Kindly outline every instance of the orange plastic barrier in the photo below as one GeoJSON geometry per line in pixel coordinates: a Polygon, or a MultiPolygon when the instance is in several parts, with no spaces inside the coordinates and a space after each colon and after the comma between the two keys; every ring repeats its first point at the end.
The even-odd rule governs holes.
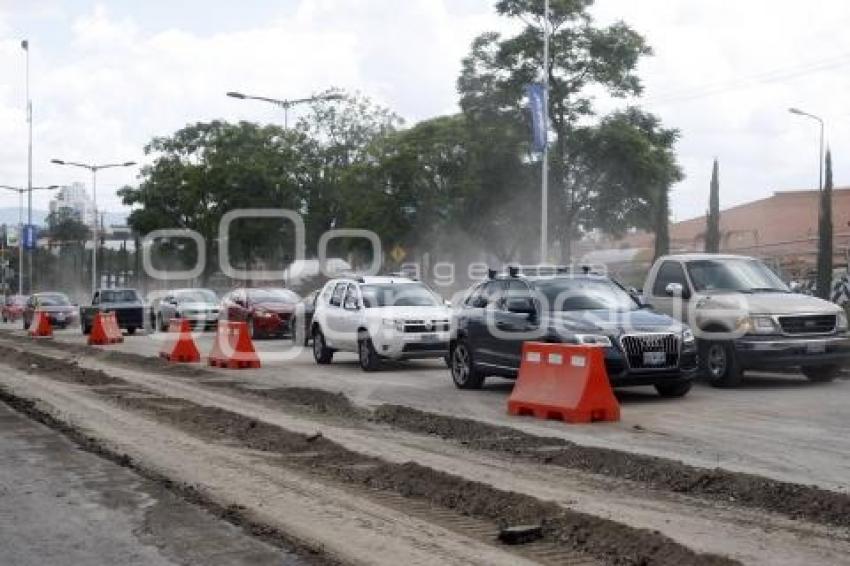
{"type": "Polygon", "coordinates": [[[53,337],[53,332],[52,327],[48,314],[40,310],[36,310],[34,313],[34,317],[29,332],[29,336],[34,337],[53,337]]]}
{"type": "Polygon", "coordinates": [[[596,346],[524,342],[522,352],[522,359],[518,378],[508,401],[508,412],[512,415],[528,415],[543,419],[556,419],[571,423],[585,423],[595,421],[618,421],[620,417],[619,405],[610,386],[605,366],[603,348],[596,346]]]}
{"type": "Polygon", "coordinates": [[[105,313],[95,313],[93,324],[88,341],[88,345],[106,345],[124,342],[123,335],[118,325],[115,312],[105,313]]]}
{"type": "Polygon", "coordinates": [[[200,362],[201,356],[193,337],[189,320],[184,319],[173,319],[169,322],[168,333],[161,337],[163,341],[160,349],[159,356],[170,362],[177,363],[193,363],[200,362]]]}
{"type": "Polygon", "coordinates": [[[243,322],[237,322],[219,321],[215,338],[212,349],[208,357],[208,364],[211,366],[232,369],[260,368],[260,361],[248,332],[247,324],[243,322]]]}

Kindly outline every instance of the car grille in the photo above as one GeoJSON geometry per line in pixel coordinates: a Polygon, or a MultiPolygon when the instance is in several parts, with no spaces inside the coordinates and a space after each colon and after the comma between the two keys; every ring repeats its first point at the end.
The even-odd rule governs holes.
{"type": "Polygon", "coordinates": [[[664,333],[666,334],[648,334],[626,335],[621,338],[621,344],[631,369],[668,369],[677,367],[679,360],[679,338],[674,334],[664,333]],[[647,352],[662,352],[666,354],[664,365],[645,365],[643,355],[647,352]]]}
{"type": "Polygon", "coordinates": [[[423,333],[449,331],[450,325],[449,320],[435,320],[431,321],[419,320],[405,320],[404,332],[409,333],[423,333]]]}
{"type": "Polygon", "coordinates": [[[805,315],[801,316],[781,316],[777,318],[783,331],[788,334],[819,334],[830,333],[834,331],[836,323],[836,315],[805,315]]]}

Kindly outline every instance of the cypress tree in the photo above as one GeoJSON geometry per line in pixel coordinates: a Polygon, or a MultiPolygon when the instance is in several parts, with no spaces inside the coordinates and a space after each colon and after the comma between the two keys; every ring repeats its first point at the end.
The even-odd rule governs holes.
{"type": "Polygon", "coordinates": [[[710,184],[709,207],[707,215],[707,223],[705,241],[705,251],[709,253],[719,253],[721,236],[720,231],[719,181],[719,162],[715,157],[710,184]]]}
{"type": "Polygon", "coordinates": [[[828,148],[825,160],[825,182],[820,194],[820,207],[818,225],[817,276],[817,296],[828,300],[831,294],[833,259],[833,232],[832,209],[832,199],[833,185],[831,152],[828,148]]]}

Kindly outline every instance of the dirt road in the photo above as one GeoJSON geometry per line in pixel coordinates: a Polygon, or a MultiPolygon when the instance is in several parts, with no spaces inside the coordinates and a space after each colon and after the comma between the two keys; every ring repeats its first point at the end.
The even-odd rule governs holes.
{"type": "MultiPolygon", "coordinates": [[[[388,557],[410,556],[410,563],[724,563],[723,556],[749,564],[846,564],[850,555],[850,500],[844,495],[719,472],[701,472],[669,461],[645,460],[608,451],[575,452],[581,448],[558,443],[568,435],[552,433],[555,423],[522,422],[522,429],[494,429],[486,421],[515,425],[502,416],[480,419],[478,425],[383,404],[372,411],[389,391],[416,390],[415,384],[400,377],[394,387],[376,387],[382,393],[361,404],[363,390],[351,386],[344,373],[359,378],[370,377],[347,364],[334,365],[327,374],[295,377],[303,359],[284,366],[282,361],[257,372],[174,370],[151,360],[111,355],[81,356],[86,350],[66,345],[76,339],[72,335],[50,343],[0,335],[4,361],[12,367],[0,377],[0,384],[13,398],[38,399],[35,409],[54,416],[95,438],[116,453],[129,455],[133,463],[181,485],[195,486],[210,503],[232,510],[237,520],[277,531],[280,536],[340,561],[378,563],[388,557]],[[544,540],[521,548],[496,543],[495,534],[504,523],[543,522],[544,540]],[[322,392],[341,382],[362,394],[353,398],[322,392]],[[547,439],[522,433],[545,431],[547,439]]],[[[412,371],[428,377],[427,386],[445,378],[445,369],[423,366],[412,371]]],[[[387,382],[407,371],[391,371],[378,375],[387,382]]],[[[497,392],[480,393],[489,400],[497,392]]]]}
{"type": "MultiPolygon", "coordinates": [[[[555,436],[587,445],[612,448],[680,460],[696,466],[725,468],[797,483],[812,484],[850,493],[850,414],[850,381],[844,380],[829,384],[813,384],[796,374],[761,374],[748,377],[742,386],[733,390],[718,390],[699,383],[685,399],[660,399],[651,388],[625,389],[617,392],[623,407],[621,422],[583,427],[565,427],[561,423],[511,418],[510,425],[532,434],[555,436]]],[[[373,406],[386,403],[406,405],[426,411],[471,418],[496,424],[506,423],[505,402],[512,384],[493,377],[481,392],[457,392],[444,365],[439,361],[402,363],[377,373],[363,373],[357,366],[355,356],[338,354],[332,366],[316,366],[309,351],[293,352],[290,341],[264,340],[256,342],[264,367],[248,373],[230,372],[232,379],[267,387],[300,386],[319,388],[344,394],[360,405],[373,406]]],[[[109,349],[155,357],[160,345],[159,335],[133,337],[109,349]]],[[[56,340],[72,344],[85,343],[77,329],[57,333],[56,340]]],[[[200,351],[209,352],[212,337],[209,332],[197,335],[200,351]]]]}

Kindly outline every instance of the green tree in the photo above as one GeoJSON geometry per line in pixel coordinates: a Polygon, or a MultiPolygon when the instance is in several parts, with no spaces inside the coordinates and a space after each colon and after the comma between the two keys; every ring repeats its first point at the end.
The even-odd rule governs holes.
{"type": "Polygon", "coordinates": [[[81,244],[91,238],[91,232],[88,226],[82,222],[77,212],[72,209],[66,208],[60,208],[48,214],[46,219],[47,231],[47,235],[50,240],[62,244],[81,244]]]}
{"type": "Polygon", "coordinates": [[[707,215],[707,221],[705,241],[705,251],[709,253],[719,253],[721,236],[720,229],[719,181],[719,164],[716,157],[713,164],[712,174],[710,184],[709,209],[707,215]]]}
{"type": "MultiPolygon", "coordinates": [[[[597,225],[592,214],[603,209],[596,204],[601,194],[592,187],[597,171],[588,179],[587,166],[594,158],[585,151],[579,121],[593,114],[592,93],[601,90],[617,98],[641,93],[641,85],[635,71],[639,58],[652,52],[641,36],[621,21],[605,27],[595,26],[589,12],[592,0],[552,0],[548,19],[551,38],[549,69],[550,101],[550,125],[556,136],[550,151],[550,183],[558,202],[549,209],[557,218],[551,219],[562,248],[562,260],[569,261],[570,243],[580,233],[582,225],[597,225]]],[[[540,80],[544,21],[543,0],[500,0],[496,5],[498,14],[519,19],[525,23],[523,30],[515,37],[503,38],[494,32],[481,35],[473,43],[470,55],[464,61],[458,85],[463,111],[475,115],[517,115],[522,112],[525,85],[540,80]]],[[[665,199],[661,198],[655,202],[662,204],[665,199]]]]}
{"type": "MultiPolygon", "coordinates": [[[[145,148],[146,154],[155,156],[152,164],[142,167],[139,187],[124,187],[119,192],[124,204],[135,207],[127,220],[131,228],[143,235],[157,229],[184,228],[195,230],[204,237],[208,261],[205,276],[209,275],[217,264],[219,221],[229,210],[251,208],[282,208],[299,210],[304,197],[305,179],[313,178],[307,161],[309,141],[303,133],[274,126],[261,126],[245,122],[236,124],[214,121],[186,126],[171,136],[154,138],[145,148]]],[[[261,257],[282,257],[285,243],[294,241],[288,222],[282,230],[279,223],[270,219],[234,223],[228,242],[232,256],[248,266],[261,257]]],[[[184,262],[194,264],[196,251],[192,245],[171,248],[184,262]]]]}
{"type": "Polygon", "coordinates": [[[820,194],[820,205],[818,227],[817,274],[817,297],[829,300],[831,293],[833,266],[833,229],[832,206],[833,180],[831,151],[827,149],[825,163],[825,182],[820,194]]]}

